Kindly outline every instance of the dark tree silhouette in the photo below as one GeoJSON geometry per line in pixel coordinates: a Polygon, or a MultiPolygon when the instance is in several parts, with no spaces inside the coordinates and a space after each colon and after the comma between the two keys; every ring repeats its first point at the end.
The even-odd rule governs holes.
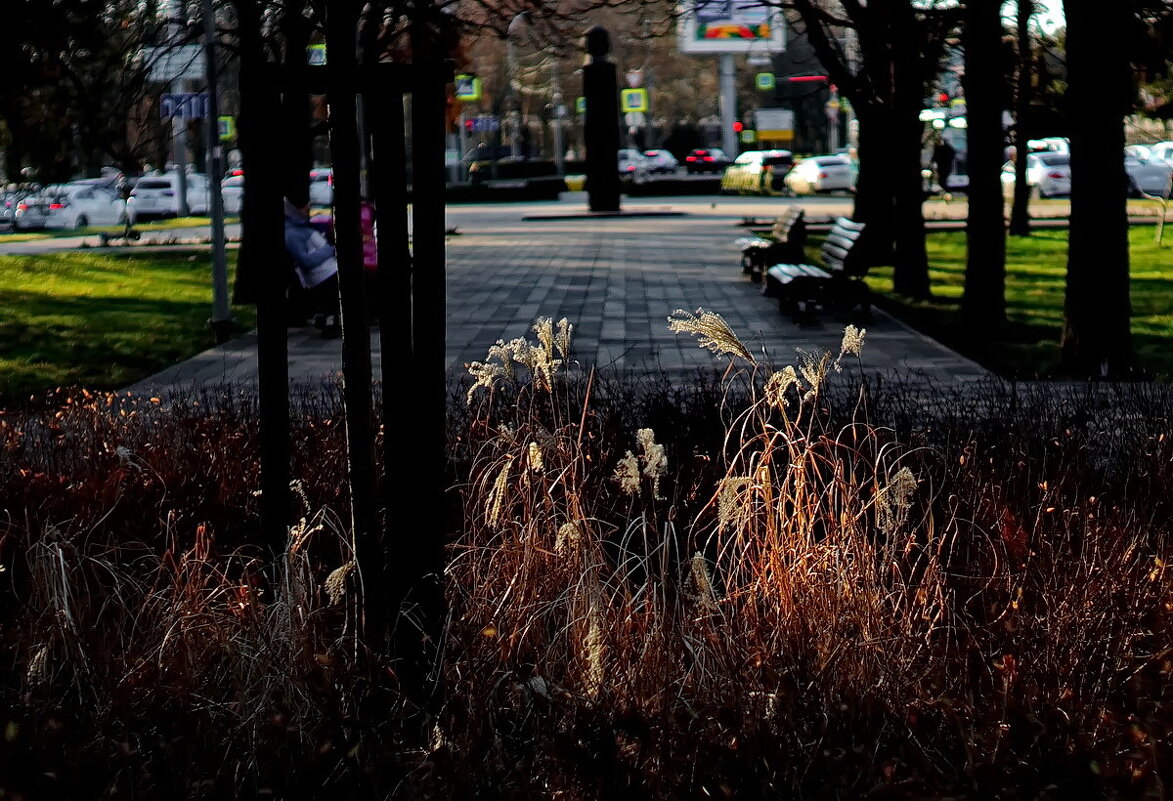
{"type": "Polygon", "coordinates": [[[1121,155],[1124,145],[1123,116],[1130,111],[1134,94],[1127,42],[1134,15],[1129,3],[1095,4],[1065,0],[1069,107],[1071,111],[1071,212],[1064,326],[1061,339],[1061,369],[1070,375],[1116,377],[1128,376],[1134,368],[1130,322],[1128,219],[1126,211],[1127,177],[1121,155]]]}
{"type": "Polygon", "coordinates": [[[1002,148],[1002,111],[1005,99],[1002,40],[1001,3],[997,0],[968,0],[963,33],[965,53],[964,89],[966,98],[969,184],[968,188],[967,261],[961,309],[965,330],[975,337],[984,337],[1005,322],[1005,229],[1001,180],[1002,148]]]}

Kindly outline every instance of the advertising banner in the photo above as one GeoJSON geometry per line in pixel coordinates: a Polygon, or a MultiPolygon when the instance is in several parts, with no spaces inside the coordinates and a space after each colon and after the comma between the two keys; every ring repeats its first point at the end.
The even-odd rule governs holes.
{"type": "Polygon", "coordinates": [[[681,53],[702,54],[723,53],[762,54],[785,50],[785,27],[781,16],[777,9],[765,7],[755,0],[690,0],[681,6],[681,16],[678,25],[678,46],[681,53]]]}

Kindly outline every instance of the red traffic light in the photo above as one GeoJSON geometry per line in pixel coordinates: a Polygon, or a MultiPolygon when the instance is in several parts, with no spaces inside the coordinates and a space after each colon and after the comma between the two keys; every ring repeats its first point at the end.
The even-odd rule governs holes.
{"type": "Polygon", "coordinates": [[[735,121],[732,125],[733,131],[736,133],[741,133],[744,127],[743,123],[739,121],[735,121]]]}
{"type": "Polygon", "coordinates": [[[938,102],[942,104],[946,104],[949,100],[949,94],[942,92],[937,97],[938,102]]]}

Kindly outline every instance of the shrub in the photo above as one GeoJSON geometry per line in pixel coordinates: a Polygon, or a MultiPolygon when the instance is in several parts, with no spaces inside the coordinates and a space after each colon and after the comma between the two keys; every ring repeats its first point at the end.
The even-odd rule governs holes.
{"type": "Polygon", "coordinates": [[[780,370],[757,363],[717,314],[674,314],[671,325],[728,361],[728,370],[684,384],[571,371],[571,326],[539,321],[535,339],[499,343],[452,394],[450,451],[462,524],[450,542],[444,706],[422,717],[398,695],[393,671],[356,641],[355,563],[344,521],[344,448],[335,394],[302,397],[294,433],[304,519],[291,527],[286,553],[274,558],[248,546],[255,523],[255,407],[250,396],[211,395],[170,404],[108,396],[55,395],[45,410],[0,419],[6,517],[2,531],[6,732],[0,764],[5,792],[56,796],[214,797],[388,794],[394,788],[433,797],[942,797],[1066,798],[1075,795],[1138,796],[1163,786],[1173,644],[1169,625],[1173,399],[1166,387],[1035,389],[993,382],[955,390],[856,374],[864,332],[848,329],[840,355],[806,354],[780,370]]]}

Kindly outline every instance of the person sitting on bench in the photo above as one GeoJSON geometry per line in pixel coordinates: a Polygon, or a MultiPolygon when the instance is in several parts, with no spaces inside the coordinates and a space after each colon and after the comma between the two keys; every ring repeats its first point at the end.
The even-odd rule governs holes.
{"type": "Polygon", "coordinates": [[[308,201],[295,200],[286,198],[285,203],[285,216],[284,233],[286,250],[292,262],[293,274],[290,284],[290,309],[304,318],[313,315],[324,339],[340,336],[339,313],[338,265],[334,247],[310,222],[308,201]]]}

